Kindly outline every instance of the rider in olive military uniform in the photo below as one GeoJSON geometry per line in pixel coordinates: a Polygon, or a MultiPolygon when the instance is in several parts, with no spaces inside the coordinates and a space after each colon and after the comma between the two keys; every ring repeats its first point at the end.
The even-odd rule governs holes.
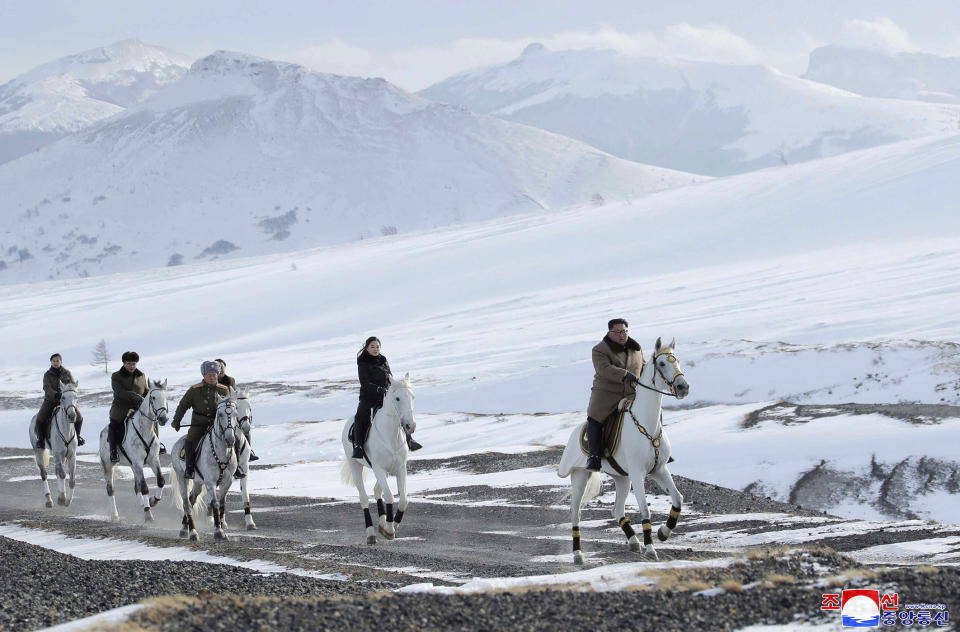
{"type": "Polygon", "coordinates": [[[195,460],[195,450],[198,443],[216,419],[217,409],[217,395],[224,397],[229,397],[229,389],[218,382],[220,367],[219,363],[214,361],[207,361],[202,363],[201,370],[203,381],[190,387],[180,400],[171,426],[179,432],[182,419],[188,410],[192,408],[191,423],[185,444],[185,457],[186,465],[184,475],[185,480],[194,478],[195,460]]]}
{"type": "MultiPolygon", "coordinates": [[[[61,384],[67,384],[76,383],[70,371],[62,366],[62,359],[60,353],[55,353],[50,358],[51,366],[45,373],[43,377],[43,383],[44,399],[40,410],[37,415],[37,434],[38,438],[37,449],[43,449],[50,436],[52,415],[61,398],[61,384]]],[[[84,445],[85,441],[80,435],[83,418],[78,408],[76,414],[75,428],[79,445],[84,445]]]]}
{"type": "MultiPolygon", "coordinates": [[[[222,358],[217,358],[216,362],[220,364],[220,372],[218,378],[218,383],[236,390],[237,386],[235,378],[226,374],[225,369],[226,363],[222,358]]],[[[245,437],[250,447],[250,452],[249,461],[251,462],[259,460],[259,457],[254,453],[249,431],[243,431],[245,437]]],[[[236,447],[238,459],[238,468],[236,472],[237,476],[242,475],[239,464],[239,448],[236,447]]]]}
{"type": "Polygon", "coordinates": [[[114,463],[118,462],[117,448],[123,437],[125,420],[129,410],[138,409],[148,392],[146,376],[136,367],[140,357],[135,351],[127,351],[122,354],[123,367],[111,375],[111,384],[113,392],[113,399],[109,414],[109,425],[108,438],[110,449],[110,460],[114,463]]]}

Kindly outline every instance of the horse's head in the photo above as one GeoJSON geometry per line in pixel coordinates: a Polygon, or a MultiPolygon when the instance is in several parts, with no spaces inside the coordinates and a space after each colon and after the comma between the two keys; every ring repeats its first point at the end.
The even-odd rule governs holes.
{"type": "Polygon", "coordinates": [[[416,430],[416,423],[414,417],[414,396],[408,373],[401,379],[392,379],[384,398],[384,409],[388,406],[394,407],[400,424],[409,435],[416,430]]]}
{"type": "Polygon", "coordinates": [[[71,423],[75,422],[77,414],[76,403],[78,396],[78,385],[75,381],[67,384],[63,384],[61,388],[61,397],[60,404],[61,408],[66,414],[71,423]]]}
{"type": "Polygon", "coordinates": [[[162,382],[158,380],[148,380],[148,418],[154,419],[161,425],[165,425],[168,419],[167,402],[167,393],[166,389],[167,381],[165,378],[162,382]]]}
{"type": "Polygon", "coordinates": [[[217,411],[216,415],[215,426],[217,433],[223,436],[226,445],[231,445],[235,442],[236,408],[236,403],[234,398],[230,396],[223,397],[217,394],[217,411]]]}
{"type": "Polygon", "coordinates": [[[231,395],[234,399],[237,410],[238,424],[241,429],[244,433],[249,433],[253,419],[253,412],[252,405],[249,399],[249,389],[247,388],[237,391],[231,388],[231,395]]]}
{"type": "Polygon", "coordinates": [[[681,369],[674,351],[675,347],[675,338],[668,346],[663,346],[660,337],[655,342],[654,352],[651,358],[654,369],[654,383],[656,384],[658,378],[663,381],[665,387],[678,399],[682,399],[688,395],[690,387],[681,369]]]}

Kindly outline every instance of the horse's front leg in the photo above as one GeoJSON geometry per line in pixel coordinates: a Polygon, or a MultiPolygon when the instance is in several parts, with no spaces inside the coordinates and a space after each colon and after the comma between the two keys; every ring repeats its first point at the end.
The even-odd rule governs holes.
{"type": "Polygon", "coordinates": [[[57,478],[58,492],[57,504],[61,506],[67,506],[66,488],[66,484],[65,480],[66,476],[66,471],[64,467],[65,454],[59,451],[54,453],[54,461],[57,478]]]}
{"type": "Polygon", "coordinates": [[[134,493],[139,497],[144,513],[144,522],[154,522],[149,499],[149,491],[143,467],[138,463],[131,463],[131,467],[134,475],[134,493]]]}
{"type": "Polygon", "coordinates": [[[214,481],[205,482],[205,484],[211,504],[211,512],[214,523],[214,535],[215,539],[227,540],[228,538],[223,529],[221,515],[221,503],[217,487],[214,481]]]}
{"type": "Polygon", "coordinates": [[[247,475],[240,479],[241,493],[244,509],[246,529],[249,530],[256,530],[257,528],[252,516],[252,511],[247,484],[249,476],[249,471],[247,475]]]}
{"type": "MultiPolygon", "coordinates": [[[[381,534],[389,540],[395,539],[395,532],[393,522],[393,504],[394,498],[387,481],[387,475],[385,470],[380,467],[373,467],[373,471],[386,503],[385,512],[379,516],[379,530],[381,534]]],[[[378,511],[380,508],[380,501],[378,498],[378,511]]]]}
{"type": "Polygon", "coordinates": [[[151,507],[156,506],[162,499],[163,490],[165,485],[165,480],[163,475],[159,457],[159,448],[151,461],[151,468],[156,478],[157,490],[155,495],[151,497],[149,502],[151,507]]]}
{"type": "Polygon", "coordinates": [[[397,511],[394,516],[393,523],[395,533],[403,517],[405,511],[408,505],[407,492],[406,470],[405,465],[399,469],[396,477],[397,481],[398,495],[397,511]]]}
{"type": "Polygon", "coordinates": [[[638,552],[642,549],[636,534],[632,527],[631,521],[625,515],[625,505],[630,489],[630,481],[629,477],[621,476],[613,476],[616,492],[615,503],[612,510],[613,517],[623,531],[627,539],[630,551],[638,552]]]}
{"type": "Polygon", "coordinates": [[[632,481],[634,492],[638,505],[641,514],[643,534],[644,554],[658,561],[658,555],[652,543],[652,529],[650,519],[650,513],[645,496],[645,476],[641,473],[643,469],[632,469],[639,474],[632,481]]]}
{"type": "Polygon", "coordinates": [[[67,462],[69,478],[69,488],[66,500],[66,506],[69,506],[72,502],[74,496],[76,484],[76,453],[75,448],[69,452],[67,458],[67,462]]]}
{"type": "Polygon", "coordinates": [[[669,537],[676,525],[681,512],[683,496],[679,491],[666,464],[665,466],[650,474],[663,489],[667,490],[671,497],[672,504],[670,512],[666,523],[660,526],[658,530],[658,539],[665,542],[669,537]]]}

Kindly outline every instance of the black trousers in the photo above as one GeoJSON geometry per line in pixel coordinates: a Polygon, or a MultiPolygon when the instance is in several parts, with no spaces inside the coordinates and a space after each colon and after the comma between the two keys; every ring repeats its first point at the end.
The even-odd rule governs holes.
{"type": "Polygon", "coordinates": [[[108,440],[111,452],[116,452],[118,446],[123,436],[124,423],[124,419],[115,419],[111,417],[109,421],[108,440]]]}
{"type": "Polygon", "coordinates": [[[360,399],[355,416],[353,443],[356,447],[364,444],[372,422],[373,408],[382,406],[382,402],[375,401],[364,399],[360,399]]]}

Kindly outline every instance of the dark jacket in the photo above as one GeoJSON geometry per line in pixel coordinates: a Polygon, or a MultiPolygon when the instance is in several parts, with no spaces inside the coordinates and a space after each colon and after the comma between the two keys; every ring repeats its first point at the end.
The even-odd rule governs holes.
{"type": "Polygon", "coordinates": [[[360,399],[375,402],[381,405],[390,380],[391,372],[389,364],[384,355],[372,356],[364,349],[357,358],[358,370],[360,385],[360,399]]]}
{"type": "Polygon", "coordinates": [[[614,342],[605,336],[603,340],[592,348],[592,357],[595,373],[588,409],[588,416],[602,423],[609,415],[615,411],[621,398],[634,398],[636,387],[623,381],[628,371],[638,376],[643,368],[644,360],[640,345],[630,337],[624,346],[614,342]]]}
{"type": "Polygon", "coordinates": [[[232,377],[225,374],[218,376],[218,383],[227,387],[230,388],[236,389],[236,380],[232,377]]]}
{"type": "Polygon", "coordinates": [[[45,373],[43,377],[43,382],[44,400],[56,403],[59,403],[61,396],[61,384],[69,384],[74,382],[73,377],[69,370],[62,366],[58,369],[55,369],[51,366],[45,373]]]}
{"type": "Polygon", "coordinates": [[[109,415],[112,420],[124,420],[129,409],[135,409],[139,407],[148,390],[145,374],[136,368],[131,375],[124,367],[112,374],[111,379],[111,384],[113,392],[113,400],[109,415]]]}

